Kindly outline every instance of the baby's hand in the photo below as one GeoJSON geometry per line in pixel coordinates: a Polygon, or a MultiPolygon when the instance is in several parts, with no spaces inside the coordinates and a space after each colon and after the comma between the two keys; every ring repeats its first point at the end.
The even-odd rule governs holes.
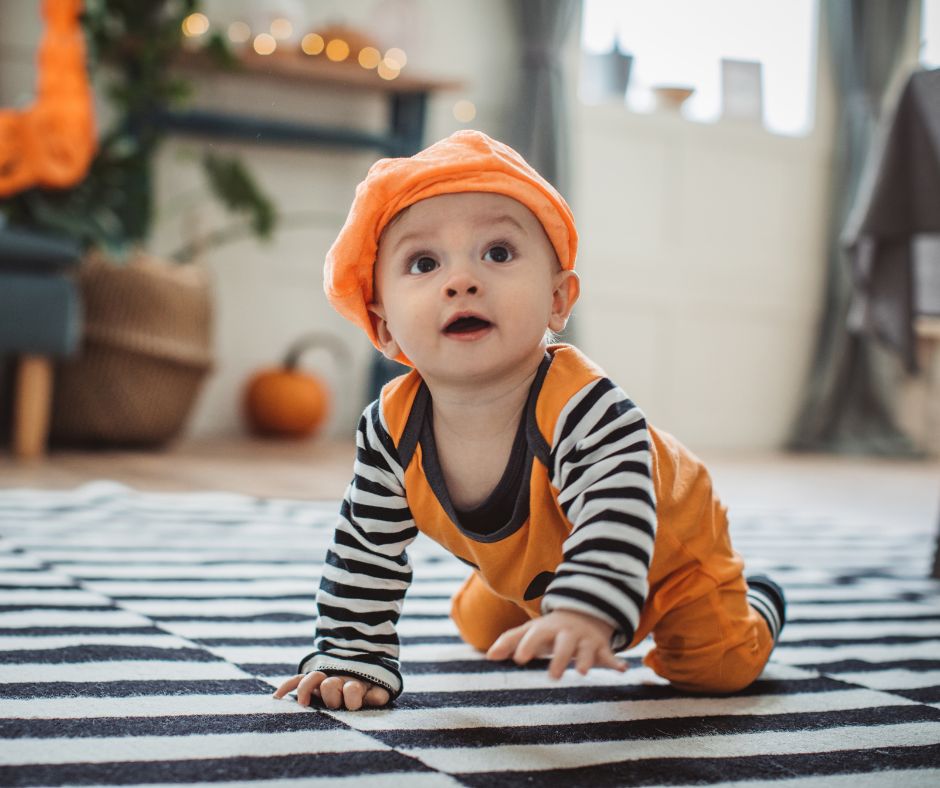
{"type": "Polygon", "coordinates": [[[626,665],[615,657],[610,645],[613,627],[600,619],[586,614],[565,610],[556,610],[503,633],[490,648],[486,655],[488,659],[497,661],[512,657],[517,664],[524,664],[542,654],[552,654],[548,672],[553,679],[559,679],[568,665],[574,658],[576,670],[584,676],[592,666],[607,667],[622,672],[626,670],[626,665]]]}
{"type": "Polygon", "coordinates": [[[389,702],[390,696],[387,690],[358,677],[342,676],[329,676],[319,671],[314,671],[307,674],[298,674],[287,680],[274,692],[273,697],[279,699],[292,690],[297,689],[297,701],[302,706],[309,706],[313,696],[320,697],[325,705],[331,709],[345,708],[349,710],[357,710],[365,706],[384,706],[389,702]]]}

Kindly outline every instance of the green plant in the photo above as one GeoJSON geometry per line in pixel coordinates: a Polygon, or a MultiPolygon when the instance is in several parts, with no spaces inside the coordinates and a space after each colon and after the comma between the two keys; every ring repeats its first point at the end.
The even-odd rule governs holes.
{"type": "MultiPolygon", "coordinates": [[[[168,131],[154,119],[163,110],[180,106],[190,95],[190,84],[170,68],[183,48],[182,20],[199,9],[200,0],[86,0],[82,23],[87,36],[91,73],[102,77],[113,121],[99,139],[99,147],[86,177],[74,187],[64,190],[30,189],[0,202],[0,210],[11,224],[69,236],[86,248],[97,247],[114,260],[124,260],[130,251],[146,242],[154,219],[153,160],[168,131]]],[[[201,158],[210,191],[231,211],[244,217],[256,237],[269,238],[276,223],[275,209],[238,158],[207,154],[201,158]]],[[[222,37],[214,35],[205,50],[218,61],[230,65],[233,61],[222,37]]]]}

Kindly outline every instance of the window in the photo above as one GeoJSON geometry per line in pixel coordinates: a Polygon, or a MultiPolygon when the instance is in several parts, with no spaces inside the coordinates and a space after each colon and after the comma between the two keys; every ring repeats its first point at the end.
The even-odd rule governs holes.
{"type": "Polygon", "coordinates": [[[940,0],[923,0],[922,11],[921,38],[920,60],[925,68],[940,68],[940,0]]]}
{"type": "MultiPolygon", "coordinates": [[[[797,136],[808,134],[813,128],[816,68],[817,0],[655,0],[584,0],[582,24],[582,49],[587,58],[616,50],[632,57],[626,96],[627,106],[637,111],[650,111],[655,105],[653,88],[667,86],[689,86],[695,91],[682,107],[683,114],[694,121],[715,122],[722,116],[722,59],[760,63],[751,69],[762,94],[759,112],[763,126],[774,133],[797,136]]],[[[595,93],[582,79],[582,96],[595,93]]],[[[592,78],[590,69],[584,76],[592,78]]]]}

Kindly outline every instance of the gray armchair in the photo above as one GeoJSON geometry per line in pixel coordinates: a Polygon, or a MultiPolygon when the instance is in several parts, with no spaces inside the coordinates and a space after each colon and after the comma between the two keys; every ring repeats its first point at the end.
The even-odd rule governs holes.
{"type": "Polygon", "coordinates": [[[12,356],[16,360],[12,428],[12,447],[16,458],[29,459],[41,456],[45,451],[52,398],[52,379],[55,359],[71,355],[78,346],[81,333],[81,305],[78,288],[69,274],[79,261],[80,251],[77,245],[67,241],[54,239],[35,233],[0,226],[0,357],[12,356]]]}

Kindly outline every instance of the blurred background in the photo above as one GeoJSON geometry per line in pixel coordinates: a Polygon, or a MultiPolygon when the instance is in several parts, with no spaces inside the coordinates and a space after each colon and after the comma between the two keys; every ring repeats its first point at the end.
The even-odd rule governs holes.
{"type": "Polygon", "coordinates": [[[656,423],[699,453],[805,451],[930,459],[940,455],[940,251],[940,91],[940,0],[659,0],[480,0],[470,3],[423,0],[36,0],[3,0],[0,5],[0,347],[4,355],[3,435],[12,452],[27,460],[68,448],[139,447],[149,450],[263,433],[295,440],[348,440],[361,410],[390,373],[363,335],[332,311],[322,293],[322,263],[359,182],[377,157],[408,154],[461,128],[476,128],[514,145],[559,188],[572,205],[582,237],[578,260],[584,292],[567,336],[603,366],[656,423]]]}

